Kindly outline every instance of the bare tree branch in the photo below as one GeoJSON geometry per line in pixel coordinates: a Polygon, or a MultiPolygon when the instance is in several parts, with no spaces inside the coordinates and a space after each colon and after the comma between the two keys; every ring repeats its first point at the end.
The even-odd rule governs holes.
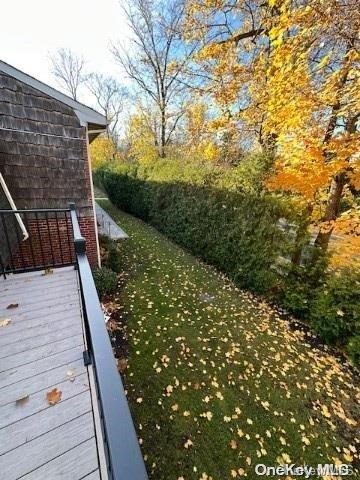
{"type": "Polygon", "coordinates": [[[86,86],[94,97],[98,107],[106,117],[108,122],[107,131],[108,138],[111,138],[115,144],[117,143],[118,135],[117,129],[120,115],[123,110],[126,93],[125,89],[112,77],[96,73],[92,73],[87,77],[86,86]]]}
{"type": "Polygon", "coordinates": [[[159,122],[154,122],[161,127],[154,133],[158,135],[156,142],[159,148],[159,157],[166,157],[165,148],[176,128],[178,121],[170,126],[168,110],[181,112],[181,100],[186,88],[180,81],[187,62],[194,50],[184,44],[179,33],[185,12],[185,0],[157,0],[153,1],[147,0],[130,0],[124,10],[133,35],[131,39],[133,48],[131,52],[119,46],[113,46],[112,52],[116,60],[123,68],[128,76],[154,103],[158,112],[159,122]]]}
{"type": "Polygon", "coordinates": [[[52,72],[60,86],[76,101],[78,98],[78,91],[79,87],[86,79],[84,72],[85,62],[84,58],[75,54],[69,49],[61,48],[51,57],[52,68],[52,72]]]}

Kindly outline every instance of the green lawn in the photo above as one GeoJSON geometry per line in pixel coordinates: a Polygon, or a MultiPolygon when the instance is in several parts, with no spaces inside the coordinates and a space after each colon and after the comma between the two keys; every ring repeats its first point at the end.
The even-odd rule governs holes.
{"type": "Polygon", "coordinates": [[[131,408],[150,478],[159,480],[200,479],[226,480],[246,475],[250,479],[259,478],[253,469],[257,463],[272,465],[291,462],[315,466],[319,463],[350,462],[359,465],[357,450],[360,440],[356,436],[360,391],[351,372],[333,356],[309,345],[313,339],[294,329],[263,301],[249,293],[239,290],[225,277],[185,252],[148,225],[115,209],[107,200],[100,202],[131,237],[121,244],[124,272],[119,293],[115,296],[128,342],[128,368],[123,375],[131,408]]]}

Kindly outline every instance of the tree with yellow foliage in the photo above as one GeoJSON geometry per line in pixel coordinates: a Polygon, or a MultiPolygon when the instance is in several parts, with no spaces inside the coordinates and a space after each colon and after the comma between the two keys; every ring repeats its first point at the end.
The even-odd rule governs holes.
{"type": "Polygon", "coordinates": [[[202,40],[202,47],[197,53],[197,69],[204,79],[204,87],[218,105],[221,113],[218,119],[219,126],[245,130],[264,148],[273,152],[275,156],[274,172],[267,184],[269,188],[289,193],[302,210],[309,213],[313,224],[319,228],[315,243],[319,251],[326,252],[333,231],[348,236],[352,244],[356,243],[360,233],[359,211],[355,206],[354,196],[360,187],[360,139],[359,36],[360,16],[357,2],[353,0],[308,0],[304,2],[289,0],[248,1],[226,2],[222,0],[189,0],[187,29],[184,34],[190,39],[202,40]]]}
{"type": "Polygon", "coordinates": [[[195,102],[187,106],[185,115],[184,150],[184,154],[191,160],[201,160],[217,163],[220,159],[220,150],[214,139],[214,134],[211,130],[207,106],[202,102],[196,102],[195,102]]]}
{"type": "Polygon", "coordinates": [[[104,165],[108,162],[113,160],[116,156],[116,149],[113,140],[106,135],[102,135],[94,140],[90,145],[90,151],[91,167],[93,171],[97,170],[99,168],[104,165]]]}
{"type": "Polygon", "coordinates": [[[126,139],[128,146],[128,155],[129,159],[138,163],[145,165],[154,162],[159,156],[156,131],[157,133],[157,115],[153,116],[151,110],[148,109],[138,108],[136,112],[128,118],[126,133],[126,139]]]}

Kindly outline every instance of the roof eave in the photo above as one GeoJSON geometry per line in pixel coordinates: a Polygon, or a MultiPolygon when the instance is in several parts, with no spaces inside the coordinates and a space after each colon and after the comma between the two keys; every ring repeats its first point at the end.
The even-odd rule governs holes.
{"type": "Polygon", "coordinates": [[[1,71],[34,88],[54,98],[72,108],[79,119],[81,125],[85,126],[90,123],[92,123],[101,126],[106,129],[107,122],[106,117],[93,109],[75,100],[52,87],[19,70],[16,68],[0,60],[0,71],[1,71]]]}

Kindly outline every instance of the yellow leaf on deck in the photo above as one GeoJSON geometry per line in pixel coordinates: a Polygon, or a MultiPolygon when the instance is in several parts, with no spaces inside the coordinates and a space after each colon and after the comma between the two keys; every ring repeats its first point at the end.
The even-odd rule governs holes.
{"type": "Polygon", "coordinates": [[[29,394],[27,394],[23,395],[24,396],[18,398],[15,403],[17,404],[15,405],[21,405],[25,403],[29,400],[29,394]]]}
{"type": "Polygon", "coordinates": [[[43,271],[45,272],[41,275],[44,276],[48,275],[53,274],[53,269],[49,268],[47,268],[43,271]]]}
{"type": "Polygon", "coordinates": [[[0,327],[4,327],[10,324],[11,323],[11,319],[10,318],[7,318],[0,320],[0,327]]]}

